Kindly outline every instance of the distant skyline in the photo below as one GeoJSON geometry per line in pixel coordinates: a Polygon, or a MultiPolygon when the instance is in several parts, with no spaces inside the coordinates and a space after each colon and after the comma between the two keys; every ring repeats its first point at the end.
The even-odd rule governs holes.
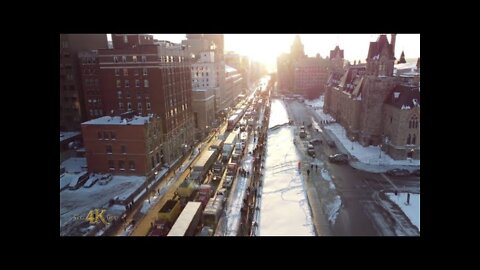
{"type": "MultiPolygon", "coordinates": [[[[233,51],[242,55],[246,55],[257,61],[264,63],[270,71],[276,70],[276,57],[282,53],[288,53],[292,44],[296,34],[225,34],[225,52],[233,51]]],[[[352,62],[360,60],[364,63],[368,53],[369,44],[377,39],[380,34],[300,34],[301,40],[304,46],[305,54],[313,58],[318,52],[323,59],[338,45],[344,50],[345,59],[352,62]]],[[[397,34],[396,41],[395,57],[398,59],[404,50],[406,59],[416,58],[420,57],[420,34],[397,34]]],[[[167,40],[175,43],[179,43],[186,38],[186,34],[153,34],[156,39],[163,40],[167,40]]],[[[391,37],[389,33],[387,35],[389,42],[391,37]]]]}

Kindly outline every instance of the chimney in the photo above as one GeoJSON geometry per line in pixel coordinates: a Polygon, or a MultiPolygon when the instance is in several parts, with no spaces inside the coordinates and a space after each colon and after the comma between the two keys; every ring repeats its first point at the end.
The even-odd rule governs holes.
{"type": "Polygon", "coordinates": [[[395,56],[395,48],[396,38],[396,34],[391,34],[391,44],[393,53],[395,56]]]}

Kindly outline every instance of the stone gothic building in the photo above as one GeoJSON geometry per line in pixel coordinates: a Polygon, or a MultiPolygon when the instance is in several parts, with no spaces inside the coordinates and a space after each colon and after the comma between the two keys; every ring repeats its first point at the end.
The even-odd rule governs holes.
{"type": "Polygon", "coordinates": [[[324,111],[330,114],[346,129],[348,137],[352,140],[356,140],[364,146],[374,145],[379,146],[394,159],[420,158],[420,88],[419,83],[413,83],[417,80],[405,80],[399,76],[394,76],[395,50],[395,35],[392,34],[392,40],[390,44],[386,35],[380,35],[376,42],[370,42],[368,55],[366,64],[350,65],[345,72],[337,71],[331,73],[326,86],[324,111]]]}

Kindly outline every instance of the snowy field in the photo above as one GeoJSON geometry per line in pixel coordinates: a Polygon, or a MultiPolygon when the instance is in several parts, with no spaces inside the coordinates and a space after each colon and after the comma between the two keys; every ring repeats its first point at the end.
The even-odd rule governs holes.
{"type": "MultiPolygon", "coordinates": [[[[310,209],[308,204],[302,177],[297,168],[297,163],[301,158],[293,142],[294,135],[292,128],[287,126],[269,133],[268,137],[263,190],[260,210],[259,235],[264,236],[291,236],[296,235],[311,236],[315,235],[310,209]]],[[[282,101],[278,100],[273,100],[271,117],[269,127],[289,121],[282,101]]]]}
{"type": "Polygon", "coordinates": [[[86,216],[90,210],[97,208],[107,208],[109,200],[118,196],[119,199],[127,197],[141,186],[145,182],[145,177],[135,176],[113,176],[113,179],[107,185],[101,185],[97,182],[96,184],[89,188],[80,187],[78,190],[65,190],[60,193],[60,228],[77,216],[86,216]]]}
{"type": "Polygon", "coordinates": [[[418,229],[420,232],[420,194],[418,194],[410,193],[410,204],[408,205],[406,204],[407,200],[407,193],[398,193],[397,197],[394,193],[385,193],[391,201],[398,205],[409,219],[418,229]]]}

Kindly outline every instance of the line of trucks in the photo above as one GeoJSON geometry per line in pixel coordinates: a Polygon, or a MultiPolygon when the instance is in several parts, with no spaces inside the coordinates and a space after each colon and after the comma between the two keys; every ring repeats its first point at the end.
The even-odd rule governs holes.
{"type": "Polygon", "coordinates": [[[238,160],[245,151],[245,145],[246,137],[236,130],[228,134],[225,140],[218,138],[211,144],[210,149],[203,151],[194,164],[190,169],[190,173],[180,185],[175,192],[175,197],[164,204],[157,214],[157,218],[148,236],[191,236],[196,235],[200,236],[204,235],[211,236],[215,230],[222,213],[228,194],[226,193],[230,190],[238,171],[238,164],[230,161],[238,160]]]}

